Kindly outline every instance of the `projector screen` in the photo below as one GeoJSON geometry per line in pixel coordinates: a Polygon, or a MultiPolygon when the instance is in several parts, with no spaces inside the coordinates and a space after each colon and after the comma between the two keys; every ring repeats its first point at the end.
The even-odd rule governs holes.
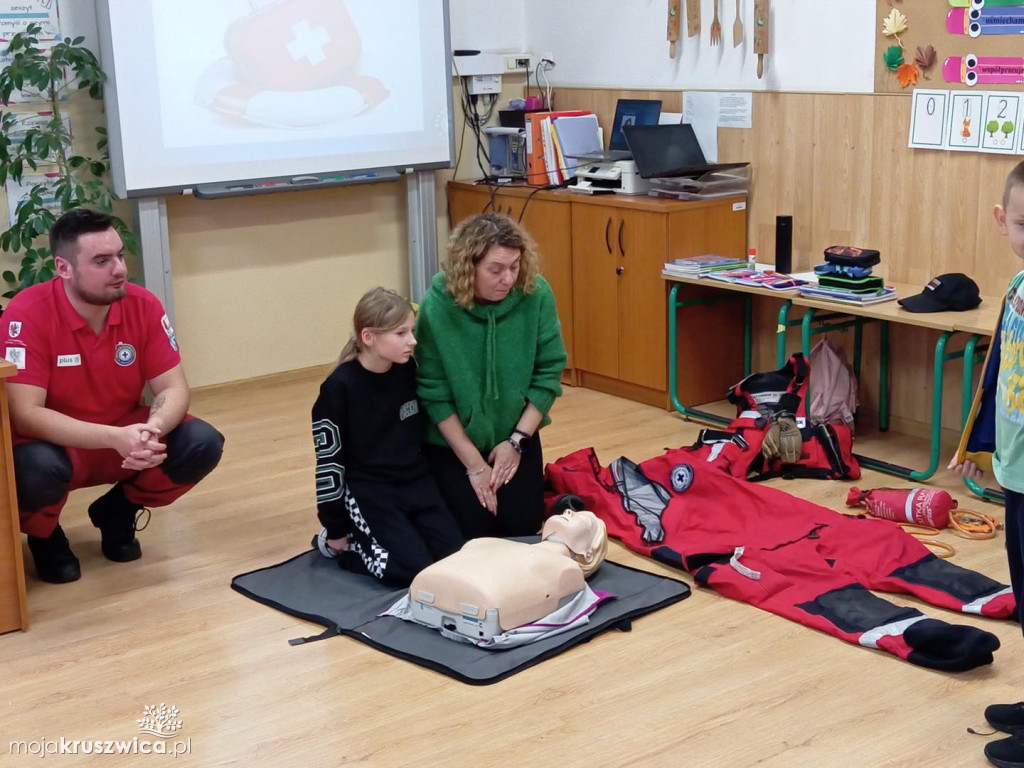
{"type": "Polygon", "coordinates": [[[429,169],[451,166],[454,150],[447,0],[97,0],[101,59],[109,79],[105,91],[113,182],[118,195],[132,197],[171,193],[203,185],[385,169],[429,169]]]}

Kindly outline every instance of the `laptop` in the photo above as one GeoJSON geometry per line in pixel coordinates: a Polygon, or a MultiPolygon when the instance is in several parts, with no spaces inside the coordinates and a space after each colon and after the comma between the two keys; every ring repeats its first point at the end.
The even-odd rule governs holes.
{"type": "Polygon", "coordinates": [[[691,125],[687,124],[643,125],[624,126],[623,132],[640,177],[644,179],[687,176],[697,176],[710,172],[746,167],[750,162],[720,163],[708,163],[691,125]]]}
{"type": "Polygon", "coordinates": [[[608,162],[633,159],[629,148],[622,129],[627,126],[641,125],[646,126],[656,126],[660,117],[662,100],[617,99],[615,116],[612,124],[608,150],[589,153],[573,157],[594,162],[608,162]]]}

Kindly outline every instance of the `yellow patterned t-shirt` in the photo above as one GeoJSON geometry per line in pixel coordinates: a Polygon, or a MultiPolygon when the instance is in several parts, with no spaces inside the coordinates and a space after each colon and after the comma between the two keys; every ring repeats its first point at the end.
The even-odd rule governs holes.
{"type": "Polygon", "coordinates": [[[1010,283],[1002,320],[1000,341],[1001,351],[996,397],[996,450],[993,456],[993,468],[996,479],[1002,487],[1020,493],[1024,493],[1024,292],[1020,289],[1024,280],[1024,270],[1016,275],[1010,283]]]}

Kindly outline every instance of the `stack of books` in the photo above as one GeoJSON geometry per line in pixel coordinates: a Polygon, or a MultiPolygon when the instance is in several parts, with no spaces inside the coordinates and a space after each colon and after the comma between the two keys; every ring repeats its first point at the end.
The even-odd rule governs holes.
{"type": "Polygon", "coordinates": [[[712,255],[705,255],[701,256],[678,259],[665,263],[663,274],[688,277],[707,277],[717,272],[735,270],[747,266],[747,262],[741,259],[712,255]]]}
{"type": "Polygon", "coordinates": [[[845,304],[862,305],[868,305],[898,299],[896,290],[888,285],[876,290],[867,292],[826,287],[808,284],[799,287],[799,294],[804,297],[822,300],[832,301],[845,304]]]}

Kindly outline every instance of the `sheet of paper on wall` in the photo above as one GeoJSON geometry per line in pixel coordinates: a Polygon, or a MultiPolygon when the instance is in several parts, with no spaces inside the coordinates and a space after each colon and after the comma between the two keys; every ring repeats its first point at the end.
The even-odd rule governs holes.
{"type": "Polygon", "coordinates": [[[981,133],[981,150],[988,153],[1012,155],[1017,154],[1021,145],[1021,123],[1024,118],[1024,100],[1019,93],[1005,92],[987,92],[980,122],[978,128],[981,133]]]}
{"type": "Polygon", "coordinates": [[[683,123],[683,113],[666,112],[662,111],[659,115],[658,125],[675,125],[683,123]]]}
{"type": "Polygon", "coordinates": [[[955,92],[949,94],[947,98],[949,106],[946,119],[944,148],[951,151],[980,151],[983,132],[982,121],[984,110],[985,93],[981,92],[955,92]]]}
{"type": "Polygon", "coordinates": [[[947,132],[947,116],[950,100],[950,92],[925,89],[915,89],[913,93],[912,110],[909,131],[908,146],[912,148],[929,149],[944,149],[947,132]]]}
{"type": "Polygon", "coordinates": [[[718,126],[724,128],[752,128],[752,92],[726,92],[720,94],[719,103],[719,117],[718,126]]]}
{"type": "Polygon", "coordinates": [[[48,190],[41,195],[45,208],[58,216],[63,212],[61,204],[52,193],[52,185],[60,176],[54,172],[50,174],[24,175],[20,183],[9,178],[5,184],[6,194],[8,202],[9,226],[13,226],[17,220],[16,213],[18,204],[27,197],[35,186],[41,184],[48,184],[48,190]]]}
{"type": "Polygon", "coordinates": [[[683,123],[691,124],[698,141],[708,163],[718,163],[718,151],[717,130],[718,130],[720,94],[716,92],[686,91],[683,96],[683,123]]]}
{"type": "MultiPolygon", "coordinates": [[[[30,130],[42,128],[53,119],[53,113],[49,112],[14,112],[15,117],[9,135],[13,143],[18,144],[23,143],[25,134],[30,130]]],[[[70,117],[66,115],[62,115],[61,121],[66,132],[71,136],[72,132],[70,117]]]]}
{"type": "Polygon", "coordinates": [[[24,30],[29,23],[37,23],[43,28],[38,37],[40,41],[55,41],[60,38],[59,16],[57,0],[0,0],[0,43],[9,42],[14,35],[24,30]]]}
{"type": "MultiPolygon", "coordinates": [[[[12,92],[10,99],[10,103],[44,103],[47,101],[44,95],[34,91],[30,88],[26,91],[16,90],[12,92]]],[[[13,57],[6,54],[7,43],[0,40],[0,69],[5,68],[11,64],[13,57]]],[[[44,51],[54,46],[56,42],[52,41],[46,42],[40,41],[39,48],[44,51]]],[[[61,101],[66,100],[67,96],[66,92],[61,94],[61,101]]]]}

